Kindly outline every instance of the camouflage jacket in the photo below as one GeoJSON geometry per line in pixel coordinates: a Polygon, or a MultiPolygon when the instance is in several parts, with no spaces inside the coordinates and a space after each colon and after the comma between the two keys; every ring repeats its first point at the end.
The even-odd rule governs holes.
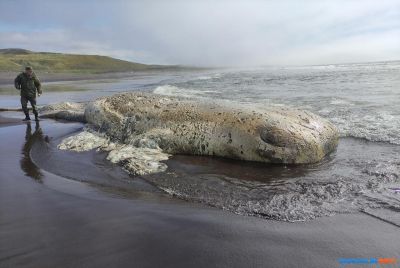
{"type": "Polygon", "coordinates": [[[40,94],[42,93],[41,88],[41,84],[39,80],[33,72],[30,78],[25,72],[23,72],[17,76],[14,81],[15,87],[15,88],[20,90],[20,92],[21,96],[30,97],[36,97],[36,91],[40,94]]]}

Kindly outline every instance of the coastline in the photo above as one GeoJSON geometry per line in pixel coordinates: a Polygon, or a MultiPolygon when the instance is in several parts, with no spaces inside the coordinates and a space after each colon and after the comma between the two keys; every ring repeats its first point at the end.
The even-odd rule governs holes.
{"type": "MultiPolygon", "coordinates": [[[[56,72],[52,73],[40,71],[35,71],[39,78],[43,82],[62,82],[85,81],[92,81],[106,79],[119,79],[140,77],[141,78],[148,76],[159,74],[172,74],[189,72],[193,72],[194,70],[203,71],[212,70],[209,68],[181,67],[183,68],[171,68],[147,70],[143,70],[123,72],[114,72],[92,73],[85,73],[63,72],[56,72]]],[[[0,86],[12,85],[15,78],[18,74],[18,72],[12,71],[0,71],[0,86]]]]}
{"type": "Polygon", "coordinates": [[[3,116],[0,122],[0,135],[2,151],[0,165],[2,172],[0,176],[0,267],[98,267],[125,266],[152,267],[156,266],[173,267],[202,267],[206,266],[227,267],[337,267],[339,258],[396,257],[400,243],[394,234],[400,232],[398,227],[363,213],[342,214],[306,222],[290,223],[237,215],[224,211],[171,198],[157,191],[143,196],[137,185],[127,184],[125,174],[104,163],[98,154],[81,154],[78,158],[61,156],[60,164],[84,181],[68,178],[46,171],[31,154],[33,149],[35,155],[57,139],[75,132],[81,128],[80,123],[63,123],[46,119],[37,127],[35,122],[7,125],[3,116]],[[85,170],[79,169],[79,164],[86,166],[85,170]],[[29,173],[29,169],[36,172],[29,173]]]}

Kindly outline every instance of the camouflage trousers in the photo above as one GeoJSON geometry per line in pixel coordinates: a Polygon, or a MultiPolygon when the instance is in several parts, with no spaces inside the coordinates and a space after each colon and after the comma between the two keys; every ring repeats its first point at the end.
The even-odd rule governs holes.
{"type": "Polygon", "coordinates": [[[28,106],[28,101],[29,101],[32,107],[32,110],[35,115],[39,114],[38,113],[36,103],[36,97],[21,96],[21,103],[23,111],[26,114],[24,115],[28,115],[29,113],[28,106]]]}

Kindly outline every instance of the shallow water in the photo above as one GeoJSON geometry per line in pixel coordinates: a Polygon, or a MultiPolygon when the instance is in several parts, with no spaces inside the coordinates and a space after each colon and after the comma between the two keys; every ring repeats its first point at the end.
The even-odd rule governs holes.
{"type": "MultiPolygon", "coordinates": [[[[238,214],[250,215],[287,221],[297,221],[308,220],[321,216],[380,208],[384,208],[395,213],[400,210],[400,153],[400,62],[377,63],[281,68],[268,68],[249,70],[228,70],[156,76],[132,80],[128,79],[106,83],[91,83],[91,87],[100,89],[75,93],[55,93],[42,101],[54,102],[59,99],[73,101],[83,101],[121,91],[136,90],[151,91],[160,94],[208,99],[232,100],[256,106],[275,105],[286,105],[306,109],[329,119],[339,128],[341,137],[337,151],[318,164],[303,166],[278,166],[203,157],[185,156],[175,156],[166,162],[169,168],[166,172],[153,175],[147,175],[140,178],[161,190],[183,199],[203,203],[228,210],[238,214]]],[[[8,99],[1,99],[0,106],[7,103],[8,99]]],[[[60,154],[59,150],[51,150],[54,155],[60,154]]]]}

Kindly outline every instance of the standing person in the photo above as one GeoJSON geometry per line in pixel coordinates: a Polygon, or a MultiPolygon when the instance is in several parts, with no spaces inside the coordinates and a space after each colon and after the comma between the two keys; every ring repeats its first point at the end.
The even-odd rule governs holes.
{"type": "Polygon", "coordinates": [[[20,90],[21,102],[22,108],[26,118],[22,121],[26,121],[30,120],[29,111],[27,105],[29,100],[32,107],[33,112],[35,116],[35,120],[37,121],[39,120],[37,108],[36,103],[36,91],[39,97],[42,93],[41,84],[39,80],[33,71],[32,67],[27,66],[24,72],[20,73],[15,79],[14,83],[16,89],[20,90]]]}

